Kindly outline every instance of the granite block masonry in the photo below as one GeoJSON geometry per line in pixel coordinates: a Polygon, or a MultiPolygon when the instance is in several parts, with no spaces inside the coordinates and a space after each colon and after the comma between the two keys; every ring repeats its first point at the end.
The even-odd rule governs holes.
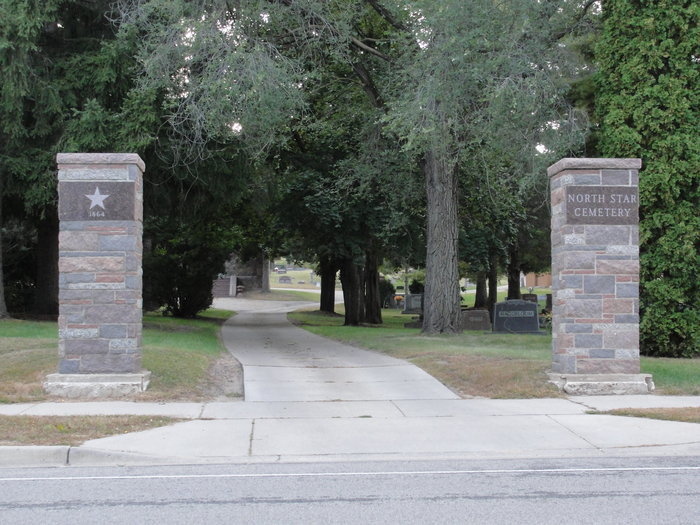
{"type": "Polygon", "coordinates": [[[552,372],[560,385],[576,381],[578,393],[643,393],[653,388],[651,376],[640,376],[639,343],[639,263],[638,172],[641,167],[641,159],[583,159],[561,159],[549,168],[552,214],[551,220],[553,315],[552,319],[553,347],[552,372]],[[619,391],[621,385],[637,384],[624,391],[619,391]],[[615,386],[607,392],[604,383],[615,386]],[[579,385],[591,383],[588,389],[579,385]],[[567,374],[578,377],[566,379],[567,374]],[[639,380],[629,379],[632,374],[639,380]]]}
{"type": "Polygon", "coordinates": [[[137,154],[58,154],[59,234],[59,360],[58,373],[49,375],[44,385],[49,393],[72,397],[117,396],[142,391],[147,387],[150,373],[141,370],[142,341],[142,263],[143,179],[144,163],[137,154]]]}

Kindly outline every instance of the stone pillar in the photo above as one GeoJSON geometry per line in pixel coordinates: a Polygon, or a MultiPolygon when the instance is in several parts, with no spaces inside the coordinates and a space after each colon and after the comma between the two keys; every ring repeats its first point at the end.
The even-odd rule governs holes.
{"type": "Polygon", "coordinates": [[[142,176],[145,165],[137,154],[61,154],[57,156],[58,169],[59,221],[59,373],[49,375],[44,385],[47,393],[71,397],[119,396],[146,390],[151,373],[141,370],[142,300],[142,233],[143,209],[142,176]]]}
{"type": "Polygon", "coordinates": [[[650,376],[640,374],[639,345],[639,267],[638,170],[642,167],[639,159],[585,159],[562,159],[547,170],[550,178],[552,213],[551,221],[553,296],[552,340],[553,352],[551,379],[568,393],[602,394],[607,393],[647,393],[654,388],[650,376]]]}

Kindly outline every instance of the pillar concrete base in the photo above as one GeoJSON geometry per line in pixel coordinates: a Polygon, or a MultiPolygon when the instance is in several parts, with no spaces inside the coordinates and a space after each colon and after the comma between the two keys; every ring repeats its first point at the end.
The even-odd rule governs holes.
{"type": "Polygon", "coordinates": [[[549,373],[550,382],[555,384],[564,393],[572,395],[623,395],[650,394],[655,388],[651,374],[571,374],[549,373]]]}
{"type": "Polygon", "coordinates": [[[122,397],[143,392],[147,389],[151,375],[151,371],[143,371],[138,373],[90,374],[61,374],[57,373],[48,375],[43,385],[45,391],[49,394],[69,398],[100,398],[107,397],[111,398],[122,397]]]}

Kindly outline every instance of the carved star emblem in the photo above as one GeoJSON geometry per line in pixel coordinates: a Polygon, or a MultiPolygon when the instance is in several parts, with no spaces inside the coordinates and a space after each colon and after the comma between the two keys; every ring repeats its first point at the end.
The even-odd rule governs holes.
{"type": "Polygon", "coordinates": [[[100,193],[99,187],[96,187],[94,194],[90,195],[86,195],[84,196],[90,199],[91,203],[90,209],[95,208],[93,207],[99,206],[105,211],[104,200],[111,195],[105,195],[100,193]]]}

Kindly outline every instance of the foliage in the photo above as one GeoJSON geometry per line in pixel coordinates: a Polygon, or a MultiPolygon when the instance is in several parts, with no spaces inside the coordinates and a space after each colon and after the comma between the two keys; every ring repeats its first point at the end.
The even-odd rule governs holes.
{"type": "Polygon", "coordinates": [[[648,355],[671,356],[690,356],[700,354],[700,256],[700,142],[697,137],[700,126],[700,69],[699,30],[700,4],[691,0],[661,0],[657,2],[621,0],[604,4],[604,33],[597,50],[599,66],[597,105],[601,121],[600,147],[603,154],[612,157],[640,157],[644,163],[640,176],[641,351],[648,355]]]}
{"type": "Polygon", "coordinates": [[[233,250],[238,237],[233,229],[224,224],[217,224],[212,221],[180,221],[172,218],[166,219],[150,218],[149,228],[152,247],[144,256],[144,302],[151,307],[164,305],[165,311],[177,317],[192,318],[210,306],[213,299],[211,289],[213,280],[223,269],[224,262],[233,250]]]}
{"type": "MultiPolygon", "coordinates": [[[[419,167],[433,166],[425,181],[449,177],[458,164],[477,174],[479,167],[467,162],[475,152],[491,146],[490,158],[508,156],[515,166],[523,153],[533,157],[533,140],[550,145],[551,136],[566,136],[572,120],[559,102],[566,62],[553,30],[558,33],[580,5],[576,1],[527,3],[474,0],[467,11],[459,0],[386,4],[357,0],[253,1],[244,3],[125,0],[120,5],[121,31],[138,33],[141,41],[138,56],[141,67],[138,89],[163,91],[168,109],[169,142],[188,159],[199,159],[202,146],[211,142],[234,142],[277,174],[288,176],[289,210],[295,210],[290,244],[306,259],[311,252],[319,258],[336,257],[355,265],[380,253],[406,265],[422,243],[422,228],[414,226],[424,219],[423,191],[415,188],[419,167]],[[516,126],[528,120],[528,140],[523,140],[516,126]],[[557,133],[543,123],[557,121],[557,133]]],[[[452,295],[449,318],[436,322],[450,328],[458,309],[456,234],[445,242],[428,234],[428,276],[446,276],[453,294],[433,285],[427,293],[436,300],[452,295]]],[[[429,184],[438,199],[456,200],[454,183],[429,184]]],[[[456,205],[435,224],[456,232],[456,205]]],[[[427,210],[440,213],[438,200],[429,201],[427,210]]]]}
{"type": "Polygon", "coordinates": [[[424,283],[415,279],[412,279],[411,283],[409,285],[409,293],[414,294],[419,294],[424,292],[425,287],[424,283]]]}
{"type": "Polygon", "coordinates": [[[389,280],[382,278],[379,283],[379,294],[383,301],[388,297],[393,297],[397,291],[394,286],[389,280]]]}

